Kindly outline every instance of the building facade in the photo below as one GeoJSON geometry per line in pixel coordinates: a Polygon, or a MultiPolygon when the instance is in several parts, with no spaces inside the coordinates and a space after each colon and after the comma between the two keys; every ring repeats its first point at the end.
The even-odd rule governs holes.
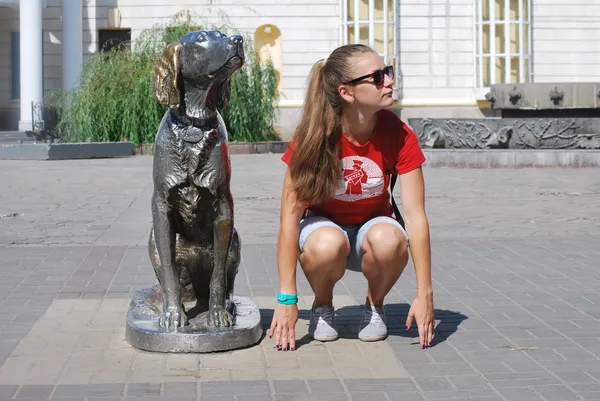
{"type": "Polygon", "coordinates": [[[211,0],[167,2],[156,0],[0,0],[0,130],[29,130],[32,122],[32,105],[42,103],[44,92],[57,88],[69,89],[75,86],[81,62],[113,41],[134,40],[142,30],[170,19],[177,13],[188,12],[191,17],[217,21],[225,17],[239,32],[252,36],[261,53],[272,57],[279,75],[281,95],[279,124],[283,139],[288,139],[295,125],[303,100],[307,75],[313,63],[326,56],[336,47],[345,43],[359,42],[372,45],[388,63],[396,65],[396,106],[403,118],[420,117],[479,117],[486,114],[485,97],[490,85],[498,83],[545,82],[600,82],[600,8],[595,0],[583,0],[573,3],[561,0],[211,0]]]}

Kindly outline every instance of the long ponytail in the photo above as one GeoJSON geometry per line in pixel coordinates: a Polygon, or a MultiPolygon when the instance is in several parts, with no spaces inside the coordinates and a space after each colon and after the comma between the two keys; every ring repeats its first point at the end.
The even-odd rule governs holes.
{"type": "Polygon", "coordinates": [[[341,118],[343,107],[343,103],[338,91],[338,86],[343,82],[351,80],[350,58],[361,53],[374,52],[369,46],[354,44],[340,47],[333,51],[327,60],[319,60],[313,66],[309,74],[303,109],[302,116],[294,134],[295,147],[290,165],[290,171],[296,196],[303,201],[319,204],[334,196],[341,179],[341,172],[339,168],[339,142],[341,135],[341,118]]]}

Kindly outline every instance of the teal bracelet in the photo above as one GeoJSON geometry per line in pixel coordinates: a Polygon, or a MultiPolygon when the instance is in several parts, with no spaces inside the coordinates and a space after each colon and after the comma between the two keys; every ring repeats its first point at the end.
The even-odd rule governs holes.
{"type": "Polygon", "coordinates": [[[289,294],[279,293],[277,296],[277,300],[279,304],[291,305],[292,304],[297,304],[298,300],[298,298],[296,294],[289,294]]]}

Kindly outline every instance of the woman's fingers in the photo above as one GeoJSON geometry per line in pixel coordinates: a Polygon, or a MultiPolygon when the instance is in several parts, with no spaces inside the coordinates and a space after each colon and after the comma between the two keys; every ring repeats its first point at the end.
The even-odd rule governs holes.
{"type": "Polygon", "coordinates": [[[293,325],[291,325],[288,332],[289,334],[289,338],[290,350],[293,351],[295,350],[296,346],[295,329],[293,325]]]}
{"type": "Polygon", "coordinates": [[[424,344],[425,348],[432,346],[433,338],[434,338],[435,326],[435,320],[432,318],[424,323],[424,338],[425,342],[424,344]]]}
{"type": "Polygon", "coordinates": [[[278,348],[280,347],[282,334],[282,328],[281,323],[278,322],[275,331],[275,347],[278,348]]]}
{"type": "Polygon", "coordinates": [[[432,326],[430,322],[427,322],[426,329],[426,347],[430,347],[431,345],[432,338],[431,333],[431,328],[432,326]]]}
{"type": "Polygon", "coordinates": [[[286,350],[288,345],[288,335],[289,331],[288,327],[287,322],[284,322],[281,327],[281,336],[282,334],[280,350],[286,350]]]}
{"type": "Polygon", "coordinates": [[[276,325],[277,321],[276,318],[273,318],[272,321],[271,326],[270,326],[268,334],[269,334],[269,338],[272,338],[273,335],[277,324],[276,325]]]}
{"type": "Polygon", "coordinates": [[[426,344],[426,328],[424,324],[422,323],[420,323],[418,327],[419,335],[419,339],[421,347],[421,348],[425,348],[426,344]]]}
{"type": "Polygon", "coordinates": [[[431,346],[433,342],[435,334],[435,322],[432,318],[432,320],[430,324],[429,342],[430,347],[431,346]]]}

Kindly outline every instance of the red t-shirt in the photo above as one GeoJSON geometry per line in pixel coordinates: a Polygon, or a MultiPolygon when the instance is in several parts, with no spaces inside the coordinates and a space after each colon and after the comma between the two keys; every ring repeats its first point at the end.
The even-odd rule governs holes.
{"type": "MultiPolygon", "coordinates": [[[[351,225],[362,224],[375,217],[382,216],[393,216],[393,210],[390,200],[389,185],[390,173],[405,174],[421,166],[426,160],[418,141],[416,134],[391,111],[385,109],[380,111],[375,129],[369,141],[361,145],[352,144],[344,135],[341,136],[340,157],[340,167],[342,171],[342,179],[339,185],[334,198],[317,205],[307,205],[311,212],[317,215],[324,216],[341,225],[351,225]]],[[[293,140],[281,159],[289,165],[293,152],[294,144],[293,140]]]]}

